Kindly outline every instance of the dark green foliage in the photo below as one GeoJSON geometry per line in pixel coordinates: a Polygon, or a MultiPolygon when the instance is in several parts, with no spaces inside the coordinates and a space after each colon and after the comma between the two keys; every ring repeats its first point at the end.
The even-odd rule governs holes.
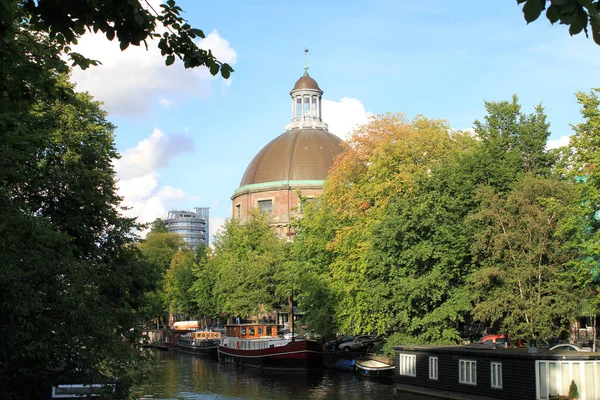
{"type": "Polygon", "coordinates": [[[569,254],[563,249],[569,238],[559,229],[561,222],[569,217],[574,194],[572,183],[546,178],[537,178],[528,174],[513,186],[505,200],[490,187],[481,187],[478,197],[481,202],[481,210],[472,218],[480,223],[483,229],[479,232],[473,246],[473,251],[480,268],[468,278],[475,306],[473,314],[477,320],[496,326],[513,337],[527,340],[531,338],[547,340],[559,337],[568,330],[570,322],[575,316],[577,294],[573,289],[572,281],[564,272],[565,263],[569,260],[569,254]]]}
{"type": "Polygon", "coordinates": [[[4,341],[0,355],[0,385],[5,396],[18,398],[36,398],[53,383],[62,381],[81,382],[99,373],[109,377],[119,376],[126,384],[137,358],[133,342],[137,340],[138,311],[145,306],[145,292],[155,289],[155,284],[147,274],[134,245],[134,221],[120,216],[111,159],[116,156],[113,142],[113,126],[105,120],[105,113],[85,94],[74,94],[64,78],[53,79],[43,75],[27,77],[32,89],[47,86],[36,96],[20,102],[21,110],[4,97],[9,113],[2,113],[2,123],[12,129],[2,132],[5,140],[0,150],[1,160],[12,159],[13,163],[2,163],[0,179],[3,183],[0,193],[0,234],[0,288],[3,294],[0,310],[5,319],[0,329],[4,341]],[[60,104],[53,96],[62,93],[60,104]]]}
{"type": "Polygon", "coordinates": [[[568,397],[571,399],[577,399],[579,398],[579,394],[578,389],[576,384],[573,379],[569,387],[568,397]]]}
{"type": "Polygon", "coordinates": [[[569,32],[571,36],[578,34],[583,31],[588,38],[588,27],[590,28],[594,41],[600,45],[600,1],[596,0],[517,0],[518,4],[524,4],[523,9],[524,19],[529,23],[535,21],[545,9],[547,19],[553,24],[558,21],[562,24],[569,26],[569,32]]]}
{"type": "Polygon", "coordinates": [[[86,58],[84,55],[71,51],[70,46],[77,43],[78,39],[87,32],[103,32],[109,40],[117,39],[123,51],[131,45],[140,46],[143,42],[147,47],[147,40],[159,39],[158,47],[166,58],[165,65],[171,65],[177,56],[183,61],[185,68],[205,66],[214,75],[220,72],[226,80],[234,70],[228,64],[219,62],[209,50],[200,49],[193,40],[197,38],[204,38],[204,33],[200,30],[192,27],[181,17],[182,9],[176,5],[175,0],[167,0],[157,11],[146,1],[132,0],[128,1],[114,0],[106,0],[99,2],[93,2],[62,0],[4,0],[0,7],[0,41],[5,42],[13,39],[13,24],[22,18],[28,22],[28,29],[32,32],[48,34],[48,38],[54,43],[59,51],[69,54],[72,64],[84,69],[100,62],[86,58]],[[159,24],[167,28],[163,34],[157,33],[159,24]]]}
{"type": "Polygon", "coordinates": [[[153,222],[151,228],[151,233],[166,233],[168,232],[166,226],[164,222],[161,218],[156,218],[153,222]]]}

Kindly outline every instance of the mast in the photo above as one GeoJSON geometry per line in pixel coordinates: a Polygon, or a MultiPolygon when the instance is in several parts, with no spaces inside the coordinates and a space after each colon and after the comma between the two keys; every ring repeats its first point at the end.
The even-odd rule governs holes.
{"type": "Polygon", "coordinates": [[[294,276],[292,272],[291,275],[291,324],[291,328],[292,342],[295,342],[294,331],[294,276]]]}

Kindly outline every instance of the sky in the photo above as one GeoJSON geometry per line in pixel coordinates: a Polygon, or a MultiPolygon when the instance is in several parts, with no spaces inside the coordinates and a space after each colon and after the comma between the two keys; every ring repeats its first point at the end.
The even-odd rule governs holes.
{"type": "Polygon", "coordinates": [[[86,34],[76,50],[103,63],[99,66],[73,71],[72,80],[80,91],[87,91],[104,104],[110,122],[116,125],[115,142],[122,157],[114,162],[120,193],[130,216],[136,216],[142,223],[165,217],[168,210],[210,207],[211,237],[231,215],[231,196],[238,187],[247,166],[263,146],[284,132],[291,117],[290,90],[302,75],[307,47],[309,72],[323,90],[323,118],[331,132],[345,139],[353,127],[367,122],[370,116],[388,112],[403,112],[410,119],[417,115],[447,120],[454,129],[468,129],[485,117],[484,101],[510,100],[517,93],[523,111],[529,113],[540,103],[545,107],[551,131],[549,147],[567,143],[572,125],[582,121],[574,94],[599,86],[600,48],[582,34],[570,37],[566,26],[552,24],[543,16],[527,26],[517,2],[502,0],[432,0],[348,1],[308,0],[299,2],[247,1],[212,2],[192,0],[177,0],[189,23],[207,35],[198,45],[211,49],[219,60],[231,64],[235,71],[229,80],[213,77],[204,69],[185,70],[179,61],[167,68],[153,40],[148,48],[131,47],[121,53],[117,41],[111,42],[101,35],[86,34]]]}

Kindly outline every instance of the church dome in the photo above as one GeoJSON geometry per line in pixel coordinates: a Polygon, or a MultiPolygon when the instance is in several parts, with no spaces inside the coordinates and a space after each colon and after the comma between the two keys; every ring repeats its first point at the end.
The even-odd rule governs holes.
{"type": "Polygon", "coordinates": [[[294,87],[292,90],[292,92],[296,90],[315,90],[321,92],[322,92],[318,85],[316,81],[305,72],[305,74],[296,82],[294,87]]]}
{"type": "Polygon", "coordinates": [[[242,179],[240,186],[271,182],[280,184],[284,181],[324,181],[326,177],[335,157],[342,152],[341,139],[324,129],[296,128],[287,131],[270,142],[258,153],[250,163],[242,179]]]}

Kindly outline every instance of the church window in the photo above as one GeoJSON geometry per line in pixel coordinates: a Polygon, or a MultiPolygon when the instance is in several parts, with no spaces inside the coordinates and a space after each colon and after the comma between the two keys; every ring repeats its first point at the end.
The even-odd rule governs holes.
{"type": "Polygon", "coordinates": [[[296,100],[296,116],[298,117],[302,116],[302,99],[301,97],[297,97],[296,100]]]}
{"type": "Polygon", "coordinates": [[[272,213],[272,200],[259,200],[258,203],[258,207],[261,212],[268,213],[272,213]]]}
{"type": "Polygon", "coordinates": [[[237,204],[236,207],[236,216],[238,219],[241,218],[241,204],[237,204]]]}
{"type": "Polygon", "coordinates": [[[309,115],[310,111],[310,96],[305,96],[304,99],[304,115],[309,115]]]}

